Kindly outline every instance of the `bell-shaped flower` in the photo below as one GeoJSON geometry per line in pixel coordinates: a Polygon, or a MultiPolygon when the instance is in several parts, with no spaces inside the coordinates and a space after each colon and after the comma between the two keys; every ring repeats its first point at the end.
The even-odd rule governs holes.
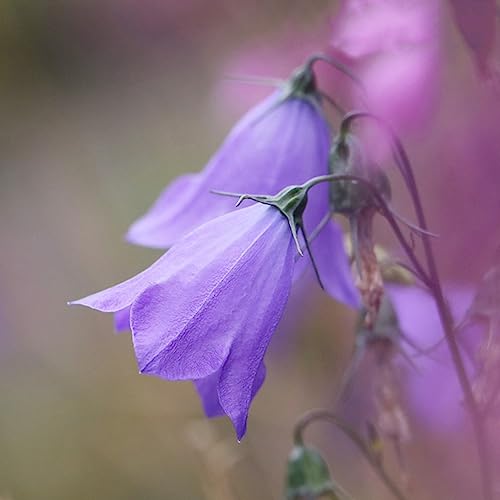
{"type": "MultiPolygon", "coordinates": [[[[147,270],[122,283],[74,302],[104,312],[116,313],[117,326],[123,326],[129,314],[135,352],[140,372],[171,380],[194,380],[208,416],[227,415],[231,418],[239,440],[244,436],[250,404],[265,379],[264,355],[272,335],[280,320],[291,288],[295,261],[302,252],[299,237],[303,232],[303,213],[308,199],[307,191],[315,183],[283,189],[277,196],[243,195],[260,203],[216,218],[202,225],[184,237],[147,270]]],[[[334,268],[339,260],[339,276],[345,277],[347,261],[344,251],[339,256],[332,255],[330,266],[334,268]]]]}
{"type": "MultiPolygon", "coordinates": [[[[219,190],[244,193],[275,193],[289,185],[302,183],[313,177],[327,173],[328,154],[330,142],[330,129],[322,112],[311,64],[298,69],[283,86],[246,114],[234,127],[219,149],[201,173],[182,175],[166,189],[148,212],[131,226],[126,239],[132,243],[157,248],[166,248],[199,225],[211,219],[235,209],[233,200],[213,195],[210,190],[219,190]]],[[[308,211],[313,227],[320,211],[319,205],[326,208],[327,202],[318,198],[318,210],[310,206],[308,211]]]]}
{"type": "Polygon", "coordinates": [[[212,416],[223,413],[227,414],[233,422],[239,440],[244,436],[250,403],[263,380],[262,367],[264,355],[271,337],[283,313],[292,281],[296,249],[287,220],[273,207],[258,204],[215,219],[191,232],[147,270],[123,283],[75,302],[105,312],[116,312],[130,308],[130,321],[135,352],[140,372],[172,380],[195,380],[207,413],[212,416]]]}

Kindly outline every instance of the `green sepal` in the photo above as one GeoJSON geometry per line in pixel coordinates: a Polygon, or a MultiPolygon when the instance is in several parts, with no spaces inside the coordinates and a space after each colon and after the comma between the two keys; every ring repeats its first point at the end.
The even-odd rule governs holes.
{"type": "Polygon", "coordinates": [[[307,205],[309,189],[319,183],[328,180],[328,176],[320,176],[311,179],[301,185],[297,185],[287,186],[275,195],[249,194],[241,194],[212,190],[213,193],[233,197],[238,197],[237,206],[247,199],[260,203],[269,205],[274,207],[280,211],[282,215],[286,218],[299,255],[303,257],[303,251],[300,245],[298,234],[301,230],[304,239],[305,247],[311,260],[312,265],[320,286],[324,288],[310,245],[304,226],[303,219],[303,214],[307,205]]]}
{"type": "Polygon", "coordinates": [[[322,114],[321,99],[322,101],[321,95],[318,89],[314,72],[310,63],[306,62],[305,64],[295,69],[289,78],[285,82],[283,88],[283,92],[279,101],[275,104],[278,105],[286,100],[292,98],[296,98],[306,100],[312,105],[322,114]]]}
{"type": "Polygon", "coordinates": [[[288,458],[285,487],[287,500],[316,499],[328,494],[331,499],[338,500],[339,498],[336,493],[336,487],[331,479],[329,470],[327,464],[318,451],[312,448],[301,445],[296,445],[292,450],[288,458]]]}
{"type": "Polygon", "coordinates": [[[298,252],[302,257],[303,254],[298,237],[298,231],[303,229],[303,214],[307,204],[308,191],[309,187],[306,185],[293,185],[285,188],[275,195],[261,195],[245,194],[240,196],[236,206],[237,206],[243,201],[248,199],[275,207],[284,215],[288,222],[298,252]]]}
{"type": "Polygon", "coordinates": [[[286,88],[289,96],[305,98],[309,98],[312,96],[317,98],[319,96],[317,88],[315,75],[310,65],[306,63],[294,70],[294,71],[286,83],[286,88]]]}

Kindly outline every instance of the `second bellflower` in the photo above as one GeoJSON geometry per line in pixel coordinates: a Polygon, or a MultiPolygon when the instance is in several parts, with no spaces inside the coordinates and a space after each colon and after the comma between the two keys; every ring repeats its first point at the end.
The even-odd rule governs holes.
{"type": "MultiPolygon", "coordinates": [[[[329,126],[323,115],[311,65],[307,64],[298,69],[282,87],[246,114],[234,127],[219,149],[200,173],[183,175],[168,186],[150,210],[130,227],[127,238],[132,243],[155,248],[167,248],[200,224],[235,209],[233,200],[212,194],[210,190],[218,190],[242,193],[275,193],[289,185],[300,184],[313,177],[327,173],[327,167],[330,138],[329,126]]],[[[314,227],[327,209],[326,195],[308,207],[309,226],[314,227]]]]}

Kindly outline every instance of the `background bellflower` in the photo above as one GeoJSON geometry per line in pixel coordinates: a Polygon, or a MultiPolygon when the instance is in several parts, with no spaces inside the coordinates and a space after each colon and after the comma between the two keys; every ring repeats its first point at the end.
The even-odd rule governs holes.
{"type": "MultiPolygon", "coordinates": [[[[402,331],[412,344],[424,349],[436,346],[427,356],[417,352],[405,341],[404,346],[407,355],[411,357],[414,367],[405,362],[408,373],[405,381],[409,406],[413,414],[426,426],[440,432],[455,432],[463,422],[464,415],[461,389],[456,375],[453,369],[448,349],[444,340],[444,334],[435,303],[432,297],[427,291],[420,288],[391,285],[387,287],[387,291],[394,305],[402,331]]],[[[457,321],[464,315],[471,298],[471,291],[466,288],[451,286],[446,289],[446,295],[451,307],[452,312],[457,321]]]]}
{"type": "MultiPolygon", "coordinates": [[[[281,88],[247,113],[236,125],[201,173],[184,175],[175,180],[160,196],[151,209],[131,226],[126,239],[133,243],[156,248],[166,248],[197,226],[213,218],[235,209],[233,200],[211,194],[211,189],[245,193],[274,193],[291,184],[300,184],[313,177],[327,173],[327,162],[330,140],[329,126],[322,114],[311,68],[306,66],[297,71],[281,88]]],[[[312,206],[308,211],[310,218],[318,221],[322,215],[312,206]]],[[[327,208],[326,195],[322,202],[318,196],[318,203],[327,208]]]]}
{"type": "Polygon", "coordinates": [[[245,433],[249,407],[265,376],[263,360],[270,339],[282,315],[291,286],[296,249],[287,220],[276,208],[258,204],[217,218],[199,227],[184,238],[147,270],[118,285],[75,302],[105,312],[116,312],[130,309],[130,321],[135,352],[141,373],[151,374],[170,380],[194,380],[209,417],[225,413],[232,419],[239,440],[245,433]]]}

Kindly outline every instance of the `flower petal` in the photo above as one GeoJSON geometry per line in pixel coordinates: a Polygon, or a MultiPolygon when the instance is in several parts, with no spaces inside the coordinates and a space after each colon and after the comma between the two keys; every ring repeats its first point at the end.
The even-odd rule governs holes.
{"type": "MultiPolygon", "coordinates": [[[[272,280],[276,275],[274,268],[281,269],[286,259],[287,265],[283,272],[291,278],[293,271],[293,256],[295,251],[286,219],[273,207],[257,205],[219,218],[203,226],[173,248],[170,262],[173,270],[166,280],[145,290],[133,304],[131,314],[134,347],[141,372],[152,374],[171,380],[204,378],[220,368],[228,356],[234,339],[240,335],[248,335],[266,327],[261,322],[268,311],[273,311],[273,318],[280,318],[276,313],[276,304],[281,304],[282,294],[275,292],[275,282],[264,286],[262,280],[272,280]],[[220,234],[235,232],[241,220],[251,215],[254,223],[230,248],[221,248],[213,238],[208,243],[204,229],[209,226],[218,226],[220,234]],[[205,265],[201,266],[183,250],[188,240],[192,240],[195,234],[197,238],[213,248],[206,248],[205,265]]],[[[289,283],[284,294],[288,296],[289,283]]]]}
{"type": "Polygon", "coordinates": [[[160,280],[162,276],[166,275],[168,267],[167,254],[164,254],[150,267],[128,280],[109,288],[86,297],[69,303],[71,305],[82,305],[104,312],[117,312],[129,307],[137,296],[150,285],[160,280]]]}
{"type": "Polygon", "coordinates": [[[191,213],[189,217],[194,217],[194,221],[183,221],[182,213],[197,193],[203,180],[202,174],[188,174],[179,177],[162,192],[157,200],[147,213],[132,224],[126,236],[127,241],[135,244],[142,245],[154,248],[160,248],[170,246],[164,244],[164,229],[161,228],[167,220],[168,226],[168,231],[173,234],[179,234],[183,232],[183,226],[179,229],[176,224],[187,224],[193,227],[197,226],[198,216],[196,213],[191,213]]]}
{"type": "Polygon", "coordinates": [[[225,219],[217,219],[197,229],[185,237],[182,245],[177,246],[162,256],[151,266],[141,273],[124,282],[76,301],[69,303],[73,305],[82,305],[105,312],[117,312],[130,306],[139,295],[150,286],[167,279],[173,274],[183,269],[188,269],[187,273],[193,276],[208,264],[215,257],[236,245],[234,251],[238,256],[239,248],[244,242],[244,236],[252,237],[252,231],[259,222],[258,212],[263,214],[267,207],[255,205],[239,216],[229,217],[225,219]]]}
{"type": "Polygon", "coordinates": [[[128,331],[130,330],[130,307],[128,307],[116,312],[114,315],[114,326],[117,333],[128,331]]]}
{"type": "Polygon", "coordinates": [[[292,279],[291,270],[293,266],[294,248],[292,243],[287,252],[280,255],[275,254],[273,259],[267,258],[260,273],[256,274],[252,277],[250,288],[254,296],[246,320],[248,326],[242,323],[240,334],[235,336],[229,355],[222,369],[219,385],[219,400],[224,411],[231,419],[235,428],[238,440],[242,439],[246,431],[249,408],[252,400],[253,389],[258,378],[258,371],[262,362],[270,340],[282,316],[287,301],[292,279]]]}
{"type": "Polygon", "coordinates": [[[355,285],[348,259],[344,246],[342,233],[340,228],[334,221],[330,221],[326,226],[312,243],[311,248],[318,270],[320,277],[326,292],[333,298],[342,303],[355,309],[358,309],[361,303],[359,293],[355,285]]]}
{"type": "Polygon", "coordinates": [[[197,226],[215,217],[235,209],[235,199],[213,194],[212,189],[241,193],[264,194],[274,194],[289,185],[302,183],[312,177],[327,173],[327,163],[330,141],[328,125],[318,108],[309,101],[301,98],[290,97],[281,102],[282,91],[275,93],[244,116],[232,131],[218,151],[200,174],[182,177],[163,193],[150,211],[132,225],[127,237],[132,243],[159,248],[169,247],[182,236],[197,226]]]}
{"type": "MultiPolygon", "coordinates": [[[[201,399],[206,416],[210,418],[225,415],[224,411],[220,405],[218,393],[218,386],[221,370],[218,371],[202,379],[195,380],[194,383],[201,399]]],[[[255,396],[262,386],[266,376],[266,371],[265,364],[261,363],[254,381],[251,399],[253,400],[255,396]]]]}
{"type": "MultiPolygon", "coordinates": [[[[343,236],[340,228],[332,219],[321,231],[315,238],[311,244],[311,249],[320,277],[322,283],[326,292],[335,300],[357,310],[361,304],[359,293],[355,286],[347,254],[346,254],[343,242],[343,236]]],[[[308,266],[312,266],[309,255],[304,252],[304,257],[298,259],[295,270],[294,281],[298,280],[303,274],[308,266]]],[[[310,238],[312,231],[308,231],[308,237],[310,238]]],[[[305,245],[301,243],[302,248],[305,245]]]]}

